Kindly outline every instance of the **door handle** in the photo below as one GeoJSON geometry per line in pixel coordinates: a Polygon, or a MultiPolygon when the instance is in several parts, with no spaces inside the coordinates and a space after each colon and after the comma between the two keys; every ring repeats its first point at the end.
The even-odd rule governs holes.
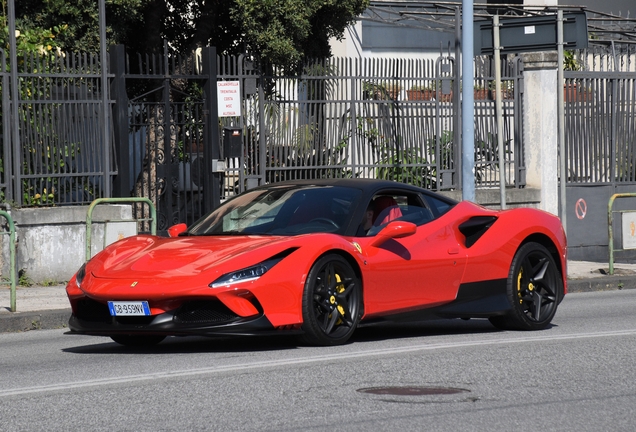
{"type": "Polygon", "coordinates": [[[448,254],[452,255],[457,254],[459,254],[459,248],[457,247],[453,247],[448,249],[448,254]]]}

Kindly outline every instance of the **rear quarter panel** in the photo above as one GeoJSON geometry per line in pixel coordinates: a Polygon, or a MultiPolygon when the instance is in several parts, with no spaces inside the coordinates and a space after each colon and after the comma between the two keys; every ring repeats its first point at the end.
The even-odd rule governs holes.
{"type": "Polygon", "coordinates": [[[534,236],[535,240],[541,238],[550,242],[555,246],[559,256],[559,262],[564,282],[566,284],[566,269],[567,247],[565,235],[560,222],[556,216],[540,210],[525,208],[520,208],[494,213],[498,218],[491,228],[471,247],[467,248],[468,262],[463,282],[468,283],[486,280],[507,278],[514,255],[521,245],[528,239],[534,236]]]}

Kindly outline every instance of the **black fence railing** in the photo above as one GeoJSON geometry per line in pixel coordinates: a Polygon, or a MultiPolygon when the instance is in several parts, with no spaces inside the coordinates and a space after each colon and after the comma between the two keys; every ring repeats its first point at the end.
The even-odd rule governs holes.
{"type": "MultiPolygon", "coordinates": [[[[220,200],[259,184],[298,178],[333,177],[375,177],[411,183],[438,191],[459,188],[461,150],[458,138],[460,95],[454,59],[450,55],[431,60],[375,59],[334,59],[308,64],[297,77],[279,74],[275,68],[260,70],[259,65],[247,56],[217,57],[209,47],[186,57],[170,53],[167,47],[161,55],[127,55],[123,46],[111,47],[108,71],[108,115],[104,117],[103,84],[99,57],[86,54],[54,54],[41,58],[20,58],[17,137],[12,122],[8,67],[0,71],[2,155],[0,182],[2,198],[21,206],[86,204],[97,198],[106,198],[103,185],[110,181],[114,197],[149,197],[157,208],[159,231],[176,222],[192,222],[220,200]],[[241,89],[241,116],[211,119],[217,80],[238,81],[241,89]],[[224,130],[239,130],[242,150],[228,158],[222,148],[224,130]],[[210,173],[210,159],[225,162],[224,172],[210,173]],[[104,127],[110,128],[111,143],[104,144],[104,127]]],[[[475,168],[477,188],[499,185],[498,155],[495,122],[492,60],[479,58],[476,62],[475,113],[475,168]]],[[[521,63],[518,58],[507,63],[504,75],[504,145],[506,185],[517,187],[525,186],[520,95],[521,63]]]]}
{"type": "MultiPolygon", "coordinates": [[[[111,182],[117,167],[105,165],[114,150],[112,141],[105,146],[101,132],[104,127],[102,113],[103,108],[102,91],[101,63],[97,55],[53,52],[45,55],[30,54],[18,57],[17,66],[18,100],[12,101],[10,96],[9,75],[6,67],[1,71],[2,111],[2,191],[5,199],[24,206],[85,203],[102,196],[103,182],[111,182]],[[12,115],[11,108],[13,102],[17,102],[17,119],[12,115]],[[13,132],[13,122],[17,122],[17,137],[13,132]]],[[[6,65],[5,53],[0,51],[2,63],[6,65]]]]}
{"type": "Polygon", "coordinates": [[[628,45],[615,50],[599,49],[578,52],[575,58],[575,70],[565,71],[564,97],[567,162],[567,183],[595,185],[636,183],[636,46],[628,45]]]}

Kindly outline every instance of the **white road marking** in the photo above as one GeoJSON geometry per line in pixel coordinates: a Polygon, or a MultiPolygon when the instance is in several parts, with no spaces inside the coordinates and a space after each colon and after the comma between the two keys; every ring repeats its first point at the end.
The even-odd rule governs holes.
{"type": "Polygon", "coordinates": [[[429,351],[453,348],[551,341],[628,336],[636,336],[636,329],[628,330],[545,336],[521,337],[493,340],[488,339],[472,341],[413,345],[398,347],[353,351],[283,360],[272,360],[255,362],[177,371],[169,371],[118,377],[113,377],[48,385],[0,390],[0,397],[4,397],[51,392],[63,390],[78,389],[118,384],[125,384],[163,379],[232,372],[236,372],[282,366],[290,366],[311,363],[329,362],[359,358],[409,353],[421,351],[429,351]]]}

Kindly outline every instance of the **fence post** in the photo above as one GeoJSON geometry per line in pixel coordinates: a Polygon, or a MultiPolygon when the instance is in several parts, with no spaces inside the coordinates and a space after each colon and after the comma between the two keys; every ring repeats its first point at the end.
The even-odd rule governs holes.
{"type": "Polygon", "coordinates": [[[216,47],[207,47],[202,49],[203,74],[207,76],[204,86],[204,135],[203,152],[204,162],[203,179],[205,187],[203,189],[203,199],[204,212],[206,213],[211,211],[220,205],[220,195],[221,189],[222,173],[218,172],[212,172],[212,160],[220,160],[217,88],[217,60],[216,47]]]}
{"type": "Polygon", "coordinates": [[[11,137],[11,151],[14,156],[12,160],[13,182],[12,186],[14,198],[17,204],[22,204],[23,200],[22,195],[22,174],[21,159],[20,155],[22,150],[20,142],[19,111],[19,105],[20,97],[18,83],[17,43],[16,38],[15,13],[15,2],[10,0],[8,4],[9,32],[10,57],[11,99],[11,113],[12,125],[11,130],[4,133],[11,137]]]}
{"type": "Polygon", "coordinates": [[[125,45],[118,44],[111,46],[109,58],[110,62],[111,71],[114,75],[111,87],[111,95],[114,100],[113,111],[113,129],[114,144],[116,148],[116,153],[118,173],[113,180],[113,196],[118,197],[127,197],[131,195],[130,174],[131,159],[130,155],[128,112],[128,99],[126,90],[125,67],[125,45]]]}
{"type": "Polygon", "coordinates": [[[9,233],[4,232],[1,234],[8,234],[10,237],[10,284],[10,312],[16,312],[16,248],[15,225],[13,220],[9,213],[5,211],[0,211],[0,216],[5,218],[9,226],[9,233]]]}
{"type": "Polygon", "coordinates": [[[101,137],[103,144],[102,163],[103,177],[101,194],[107,197],[112,196],[112,161],[111,157],[112,153],[111,144],[110,103],[110,98],[108,74],[108,59],[106,50],[105,27],[105,19],[104,2],[99,2],[100,9],[99,18],[100,40],[100,55],[101,87],[102,105],[100,111],[101,125],[101,137]]]}
{"type": "Polygon", "coordinates": [[[10,75],[7,71],[6,58],[6,52],[0,49],[0,63],[2,78],[2,128],[3,132],[0,136],[1,140],[0,144],[3,150],[2,159],[2,167],[4,171],[2,178],[2,183],[4,187],[5,201],[9,202],[13,201],[12,163],[12,159],[13,149],[11,145],[11,132],[12,128],[11,117],[12,119],[11,109],[10,88],[10,75]]]}

